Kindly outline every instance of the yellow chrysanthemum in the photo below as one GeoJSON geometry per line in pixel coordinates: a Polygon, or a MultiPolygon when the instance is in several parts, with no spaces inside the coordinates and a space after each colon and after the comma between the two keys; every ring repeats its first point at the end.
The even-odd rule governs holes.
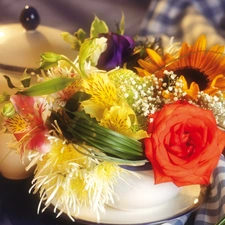
{"type": "Polygon", "coordinates": [[[91,209],[99,219],[99,212],[104,210],[105,203],[112,201],[114,193],[113,189],[113,185],[120,176],[120,174],[125,170],[115,164],[108,162],[100,162],[96,159],[93,159],[80,153],[79,150],[85,151],[81,146],[76,146],[76,150],[73,145],[67,143],[60,139],[55,138],[50,141],[52,141],[52,147],[50,152],[43,156],[41,160],[37,162],[37,166],[35,171],[35,175],[33,180],[34,186],[33,184],[34,193],[39,192],[41,198],[39,208],[39,212],[42,201],[46,206],[41,210],[44,211],[49,205],[53,204],[55,207],[54,211],[59,210],[58,216],[64,212],[73,220],[75,216],[79,213],[82,206],[90,206],[91,209]]]}
{"type": "Polygon", "coordinates": [[[113,186],[117,181],[120,177],[123,172],[128,172],[117,165],[113,163],[105,161],[104,161],[99,164],[92,170],[90,172],[87,177],[87,184],[85,188],[85,190],[87,190],[89,194],[89,200],[91,200],[89,203],[93,212],[95,212],[99,211],[104,212],[105,210],[104,206],[109,203],[113,203],[113,196],[115,195],[113,186]]]}
{"type": "MultiPolygon", "coordinates": [[[[145,60],[140,59],[139,63],[142,68],[137,69],[140,75],[145,75],[149,73],[154,74],[159,77],[164,77],[163,73],[165,70],[172,71],[179,76],[183,75],[188,85],[190,87],[193,82],[199,86],[200,91],[204,91],[213,95],[218,89],[225,90],[225,78],[224,80],[225,62],[224,47],[217,45],[208,50],[206,48],[206,37],[201,35],[193,46],[188,46],[187,43],[183,43],[179,53],[177,57],[171,55],[167,53],[162,57],[155,52],[154,50],[150,49],[147,50],[148,56],[145,60]],[[223,76],[219,75],[223,74],[223,76]],[[216,82],[214,81],[216,78],[216,82]]],[[[189,95],[191,91],[196,91],[197,90],[192,88],[189,88],[189,95]]],[[[194,93],[190,94],[194,96],[194,93]]]]}

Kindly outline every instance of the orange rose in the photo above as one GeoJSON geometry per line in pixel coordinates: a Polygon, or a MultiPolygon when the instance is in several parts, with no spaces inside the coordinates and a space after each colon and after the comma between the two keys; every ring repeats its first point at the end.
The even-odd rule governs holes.
{"type": "Polygon", "coordinates": [[[225,145],[225,133],[218,128],[214,116],[210,110],[206,110],[186,102],[179,101],[172,104],[165,105],[162,110],[156,113],[152,116],[153,122],[149,123],[148,132],[151,136],[145,139],[145,149],[146,155],[152,165],[155,178],[155,184],[159,183],[173,181],[177,186],[181,186],[195,184],[208,184],[213,170],[217,164],[225,145]]]}

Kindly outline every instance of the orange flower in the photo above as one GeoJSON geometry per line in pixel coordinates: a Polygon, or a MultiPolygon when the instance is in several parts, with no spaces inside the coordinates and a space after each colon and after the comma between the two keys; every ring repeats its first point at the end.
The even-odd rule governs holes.
{"type": "Polygon", "coordinates": [[[151,136],[145,139],[145,152],[147,157],[151,163],[153,168],[156,184],[164,182],[174,182],[177,186],[181,186],[195,184],[209,184],[211,174],[216,165],[225,146],[225,133],[218,128],[212,112],[188,103],[179,101],[174,103],[165,105],[163,108],[152,116],[153,122],[149,123],[148,132],[151,136]]]}
{"type": "MultiPolygon", "coordinates": [[[[138,62],[142,68],[137,68],[138,73],[142,76],[144,76],[149,73],[154,74],[158,77],[164,77],[164,70],[172,71],[179,76],[183,75],[189,87],[194,83],[198,85],[200,90],[213,95],[218,89],[225,90],[225,81],[224,77],[225,71],[225,63],[224,46],[215,45],[211,49],[207,50],[206,47],[206,40],[205,36],[200,36],[196,42],[193,46],[188,46],[187,43],[183,43],[177,57],[166,53],[162,57],[152,49],[147,49],[148,56],[145,60],[141,59],[138,62]]],[[[194,89],[190,88],[189,90],[191,91],[194,89]]],[[[196,89],[193,90],[196,91],[196,89]]]]}

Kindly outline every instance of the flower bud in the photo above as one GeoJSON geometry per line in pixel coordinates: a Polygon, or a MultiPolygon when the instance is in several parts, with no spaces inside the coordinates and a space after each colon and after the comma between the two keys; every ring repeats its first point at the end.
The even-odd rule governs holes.
{"type": "Polygon", "coordinates": [[[100,37],[102,38],[96,38],[96,47],[95,51],[91,54],[90,59],[91,62],[93,66],[96,66],[98,62],[100,55],[106,50],[107,46],[107,39],[104,37],[100,37]]]}
{"type": "Polygon", "coordinates": [[[9,100],[10,99],[10,95],[5,92],[2,92],[4,93],[0,95],[0,103],[3,103],[9,100]]]}
{"type": "Polygon", "coordinates": [[[8,117],[10,117],[14,115],[15,114],[15,110],[13,104],[10,102],[9,102],[5,104],[2,110],[2,112],[3,116],[8,117]]]}

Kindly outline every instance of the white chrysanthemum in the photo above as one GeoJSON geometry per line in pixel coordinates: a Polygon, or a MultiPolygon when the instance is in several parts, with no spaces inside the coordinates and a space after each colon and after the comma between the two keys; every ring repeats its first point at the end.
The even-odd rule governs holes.
{"type": "Polygon", "coordinates": [[[105,204],[112,201],[114,194],[113,185],[117,180],[122,172],[126,171],[117,165],[109,162],[101,162],[79,153],[80,149],[84,153],[82,146],[76,146],[76,150],[72,144],[68,144],[62,140],[57,138],[52,138],[52,147],[49,153],[42,156],[41,160],[37,162],[33,184],[31,190],[34,190],[34,193],[40,192],[40,202],[38,211],[40,211],[41,203],[45,203],[45,207],[41,211],[43,211],[52,204],[55,206],[54,211],[58,213],[57,216],[61,215],[62,213],[66,213],[72,220],[78,215],[82,206],[88,206],[96,215],[97,219],[99,219],[99,212],[104,211],[105,204]]]}

